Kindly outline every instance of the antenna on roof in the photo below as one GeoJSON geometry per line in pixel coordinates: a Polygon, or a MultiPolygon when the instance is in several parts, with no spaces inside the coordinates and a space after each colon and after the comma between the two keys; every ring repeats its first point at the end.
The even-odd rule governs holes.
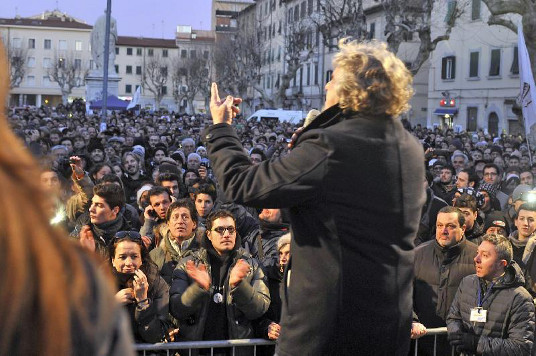
{"type": "Polygon", "coordinates": [[[18,12],[18,8],[19,7],[15,6],[15,17],[18,17],[19,16],[18,12]]]}
{"type": "Polygon", "coordinates": [[[56,0],[56,10],[59,10],[59,7],[58,0],[56,0]]]}
{"type": "Polygon", "coordinates": [[[162,28],[162,39],[164,39],[164,21],[162,18],[161,22],[162,28]]]}

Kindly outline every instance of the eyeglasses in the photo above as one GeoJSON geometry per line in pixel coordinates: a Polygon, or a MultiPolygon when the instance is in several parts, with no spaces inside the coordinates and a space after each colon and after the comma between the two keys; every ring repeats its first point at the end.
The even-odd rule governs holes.
{"type": "Polygon", "coordinates": [[[114,237],[116,239],[121,239],[127,237],[136,240],[141,240],[141,236],[138,232],[134,231],[120,231],[116,233],[114,237]]]}
{"type": "Polygon", "coordinates": [[[236,232],[236,228],[232,226],[226,226],[228,227],[219,226],[221,227],[214,228],[213,231],[214,231],[220,234],[220,235],[224,235],[225,231],[228,231],[231,235],[235,233],[236,232]]]}

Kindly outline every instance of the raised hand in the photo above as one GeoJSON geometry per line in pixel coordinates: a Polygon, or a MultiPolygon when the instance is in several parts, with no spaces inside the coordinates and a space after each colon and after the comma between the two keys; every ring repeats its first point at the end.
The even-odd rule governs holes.
{"type": "Polygon", "coordinates": [[[232,124],[232,120],[241,110],[236,106],[242,102],[242,98],[235,98],[229,95],[223,100],[220,99],[217,85],[214,81],[211,87],[211,95],[210,108],[213,124],[217,124],[222,123],[232,124]]]}
{"type": "Polygon", "coordinates": [[[133,284],[134,296],[137,302],[147,299],[147,294],[149,286],[146,275],[140,270],[139,269],[134,272],[134,278],[133,284]]]}
{"type": "Polygon", "coordinates": [[[197,267],[192,260],[188,260],[186,264],[186,271],[189,277],[193,279],[201,288],[208,291],[211,285],[211,278],[208,273],[205,265],[201,263],[197,267]]]}
{"type": "Polygon", "coordinates": [[[243,259],[239,259],[231,271],[230,274],[229,282],[231,287],[232,288],[236,287],[244,278],[248,273],[250,269],[250,265],[244,260],[243,259]]]}
{"type": "Polygon", "coordinates": [[[94,236],[89,226],[88,225],[84,225],[81,229],[79,236],[80,237],[79,241],[80,241],[81,246],[92,252],[94,252],[96,248],[94,236]]]}
{"type": "Polygon", "coordinates": [[[115,296],[116,301],[121,304],[129,304],[134,302],[135,300],[134,296],[134,292],[132,288],[126,288],[117,292],[115,296]]]}

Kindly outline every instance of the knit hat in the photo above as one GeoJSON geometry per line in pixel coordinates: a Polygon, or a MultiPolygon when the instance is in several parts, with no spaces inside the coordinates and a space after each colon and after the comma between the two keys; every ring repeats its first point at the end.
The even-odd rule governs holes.
{"type": "Polygon", "coordinates": [[[495,198],[496,196],[497,188],[494,184],[488,183],[482,183],[479,187],[478,191],[486,191],[489,195],[490,197],[495,198]]]}
{"type": "Polygon", "coordinates": [[[484,232],[485,232],[491,227],[500,227],[506,230],[506,236],[510,235],[509,234],[509,227],[507,222],[502,212],[498,211],[493,211],[486,215],[484,227],[484,232]]]}
{"type": "Polygon", "coordinates": [[[144,184],[137,192],[136,194],[137,198],[137,203],[140,210],[143,210],[143,208],[140,201],[142,195],[145,191],[149,191],[153,186],[152,184],[144,184]]]}
{"type": "Polygon", "coordinates": [[[143,146],[139,145],[134,145],[132,149],[132,152],[137,155],[143,160],[145,155],[145,148],[143,146]]]}
{"type": "Polygon", "coordinates": [[[104,147],[101,142],[100,139],[91,139],[88,145],[87,146],[87,150],[90,154],[93,150],[99,149],[102,151],[104,151],[104,147]]]}
{"type": "Polygon", "coordinates": [[[186,160],[184,154],[181,150],[176,150],[169,156],[176,161],[180,161],[180,162],[183,166],[186,160]]]}
{"type": "Polygon", "coordinates": [[[528,192],[528,191],[532,190],[531,186],[526,184],[519,184],[514,190],[512,194],[512,202],[515,202],[521,199],[522,199],[527,202],[526,197],[524,200],[523,197],[524,193],[528,192]]]}

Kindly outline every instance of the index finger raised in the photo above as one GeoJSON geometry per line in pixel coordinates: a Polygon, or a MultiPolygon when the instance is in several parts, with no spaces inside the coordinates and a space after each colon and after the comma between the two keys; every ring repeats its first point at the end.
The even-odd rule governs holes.
{"type": "Polygon", "coordinates": [[[211,102],[215,104],[219,103],[220,101],[217,84],[214,81],[211,86],[211,102]]]}

